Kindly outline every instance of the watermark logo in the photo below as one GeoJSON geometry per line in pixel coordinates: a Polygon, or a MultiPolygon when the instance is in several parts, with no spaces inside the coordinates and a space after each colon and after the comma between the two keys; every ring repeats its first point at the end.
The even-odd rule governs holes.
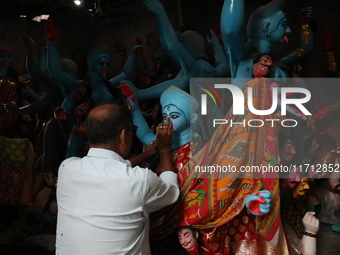
{"type": "MultiPolygon", "coordinates": [[[[281,100],[280,104],[281,106],[281,114],[285,116],[287,113],[287,105],[295,105],[304,115],[308,116],[312,115],[305,107],[303,104],[308,102],[311,98],[311,94],[310,91],[304,88],[290,87],[286,87],[284,88],[280,88],[281,92],[280,94],[281,100]],[[287,98],[287,94],[300,93],[306,96],[303,98],[287,98]]],[[[272,104],[270,109],[262,110],[255,109],[253,102],[253,88],[248,87],[247,90],[247,99],[248,107],[251,113],[262,116],[271,114],[275,112],[277,108],[279,99],[278,101],[279,93],[278,94],[279,87],[272,87],[272,104]]],[[[233,100],[233,115],[244,115],[244,95],[241,89],[234,85],[228,84],[215,84],[214,87],[216,88],[227,89],[231,92],[233,100]]],[[[206,94],[201,94],[201,114],[206,116],[207,112],[207,107],[206,94]]],[[[211,93],[208,94],[212,97],[211,93]]],[[[202,90],[206,92],[206,90],[202,90]]]]}
{"type": "Polygon", "coordinates": [[[340,103],[338,97],[340,89],[339,79],[324,78],[284,79],[262,79],[263,83],[259,83],[257,79],[205,78],[191,78],[190,93],[194,100],[195,111],[197,118],[196,122],[191,123],[191,142],[197,146],[191,152],[194,158],[190,163],[190,171],[197,174],[197,178],[205,177],[212,178],[242,178],[246,177],[277,178],[290,178],[298,176],[312,176],[323,173],[338,172],[340,168],[339,164],[315,164],[311,166],[307,164],[280,164],[277,157],[278,152],[276,146],[281,131],[288,131],[293,133],[297,139],[304,132],[306,124],[322,119],[325,124],[330,118],[325,118],[331,111],[338,112],[340,103]],[[323,108],[321,117],[317,115],[320,108],[323,108]],[[259,160],[254,159],[253,155],[260,155],[259,160]],[[202,144],[197,137],[201,138],[202,144]]]}
{"type": "MultiPolygon", "coordinates": [[[[281,88],[276,85],[267,84],[271,87],[271,101],[266,109],[257,109],[254,105],[254,87],[249,87],[245,89],[247,97],[240,88],[235,85],[227,83],[217,83],[210,85],[205,82],[196,81],[195,84],[199,89],[199,94],[196,89],[196,98],[201,104],[201,116],[209,115],[208,102],[209,97],[215,106],[222,106],[222,100],[224,93],[228,93],[231,95],[233,102],[232,112],[233,116],[237,115],[240,117],[245,116],[245,106],[249,112],[257,116],[269,116],[279,109],[282,116],[292,115],[300,119],[307,120],[308,116],[312,115],[304,105],[311,100],[311,94],[308,89],[300,87],[283,87],[281,88]],[[299,96],[294,98],[289,97],[294,94],[299,96]]],[[[239,121],[242,118],[237,118],[238,122],[232,119],[213,119],[212,122],[213,127],[226,124],[247,126],[252,127],[261,127],[267,124],[274,126],[274,122],[281,122],[282,127],[297,127],[298,121],[294,119],[274,119],[270,118],[266,119],[250,119],[239,121]]],[[[259,100],[265,100],[260,98],[259,100]]]]}
{"type": "Polygon", "coordinates": [[[201,105],[204,106],[200,109],[202,109],[202,115],[206,115],[207,113],[207,95],[209,95],[213,102],[214,102],[215,106],[220,106],[222,105],[222,101],[221,97],[217,91],[213,87],[208,84],[202,82],[196,82],[204,86],[199,89],[206,93],[204,94],[202,94],[201,97],[201,105]]]}

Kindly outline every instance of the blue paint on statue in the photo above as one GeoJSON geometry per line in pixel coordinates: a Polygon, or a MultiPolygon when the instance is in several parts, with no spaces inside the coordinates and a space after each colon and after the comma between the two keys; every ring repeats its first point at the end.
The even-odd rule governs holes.
{"type": "MultiPolygon", "coordinates": [[[[291,31],[288,25],[288,21],[284,12],[282,12],[284,0],[274,0],[266,5],[258,8],[250,16],[247,27],[247,41],[245,44],[244,25],[245,14],[244,5],[244,0],[225,0],[222,11],[221,18],[221,33],[225,49],[228,56],[231,75],[232,78],[245,78],[236,81],[235,85],[242,87],[245,82],[253,78],[252,65],[253,56],[255,52],[271,54],[276,44],[288,42],[288,35],[291,31]]],[[[288,77],[287,72],[276,65],[271,69],[270,77],[280,78],[284,78],[288,77]]],[[[295,61],[296,49],[279,60],[279,64],[290,65],[295,61]]],[[[312,37],[307,43],[301,41],[300,47],[307,52],[311,51],[313,44],[312,37]]]]}
{"type": "Polygon", "coordinates": [[[217,37],[211,29],[212,38],[207,40],[213,48],[215,56],[215,67],[210,64],[208,58],[204,52],[204,41],[201,35],[194,31],[187,31],[181,34],[175,32],[161,3],[157,0],[146,0],[144,3],[147,9],[154,13],[157,18],[159,36],[162,47],[167,53],[171,59],[181,67],[181,69],[175,78],[171,80],[163,82],[155,86],[141,90],[137,89],[133,84],[129,84],[134,93],[139,100],[159,98],[162,93],[168,88],[173,85],[183,90],[188,91],[189,89],[190,78],[199,77],[223,77],[227,74],[228,68],[226,58],[221,48],[217,37]]]}
{"type": "MultiPolygon", "coordinates": [[[[170,86],[167,90],[163,92],[161,96],[160,101],[162,108],[162,112],[164,123],[166,118],[166,117],[170,117],[173,125],[173,138],[171,146],[172,150],[179,148],[181,146],[190,142],[191,135],[190,130],[190,125],[196,121],[198,116],[195,112],[199,106],[196,100],[184,91],[174,86],[170,86]]],[[[137,102],[133,102],[129,98],[130,103],[133,117],[133,121],[136,126],[138,123],[137,136],[142,143],[146,145],[150,144],[152,141],[156,140],[156,135],[151,132],[148,125],[145,120],[138,106],[137,102]]]]}

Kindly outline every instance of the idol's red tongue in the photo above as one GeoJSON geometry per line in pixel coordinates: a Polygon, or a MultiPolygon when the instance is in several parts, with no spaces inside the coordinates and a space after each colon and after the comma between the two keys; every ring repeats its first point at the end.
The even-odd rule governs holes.
{"type": "Polygon", "coordinates": [[[260,78],[264,76],[262,74],[258,72],[255,72],[253,73],[256,78],[260,78]]]}
{"type": "Polygon", "coordinates": [[[286,43],[288,43],[288,36],[286,34],[283,38],[286,43]]]}
{"type": "Polygon", "coordinates": [[[159,63],[158,65],[157,63],[156,68],[159,69],[161,65],[159,63]]]}
{"type": "Polygon", "coordinates": [[[7,66],[9,65],[8,61],[4,61],[4,65],[7,66]]]}
{"type": "Polygon", "coordinates": [[[104,76],[108,73],[107,72],[104,68],[102,71],[102,72],[104,76]]]}

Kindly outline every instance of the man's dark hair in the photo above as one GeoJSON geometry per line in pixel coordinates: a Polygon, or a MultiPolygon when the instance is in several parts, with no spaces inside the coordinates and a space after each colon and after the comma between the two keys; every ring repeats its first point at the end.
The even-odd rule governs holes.
{"type": "Polygon", "coordinates": [[[126,128],[130,128],[132,125],[132,118],[131,114],[129,110],[125,105],[119,104],[110,104],[112,107],[112,111],[107,111],[106,114],[96,117],[89,115],[86,121],[86,133],[89,144],[98,144],[102,143],[104,144],[112,140],[118,135],[120,131],[126,128]]]}

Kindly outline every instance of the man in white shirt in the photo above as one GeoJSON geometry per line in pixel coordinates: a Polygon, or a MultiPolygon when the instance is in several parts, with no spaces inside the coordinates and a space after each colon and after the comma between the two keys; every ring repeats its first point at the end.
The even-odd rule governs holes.
{"type": "Polygon", "coordinates": [[[86,134],[91,148],[85,158],[69,158],[63,161],[59,169],[57,193],[58,210],[57,229],[56,254],[61,255],[69,254],[74,255],[98,254],[102,255],[133,254],[141,254],[146,255],[151,254],[149,244],[149,214],[175,202],[180,193],[177,181],[177,175],[171,159],[170,145],[172,137],[172,125],[168,117],[165,124],[161,123],[157,128],[157,142],[160,156],[161,172],[159,176],[148,169],[137,167],[132,167],[130,162],[124,159],[130,154],[134,128],[130,112],[125,106],[107,104],[94,108],[89,114],[86,125],[86,134]]]}

